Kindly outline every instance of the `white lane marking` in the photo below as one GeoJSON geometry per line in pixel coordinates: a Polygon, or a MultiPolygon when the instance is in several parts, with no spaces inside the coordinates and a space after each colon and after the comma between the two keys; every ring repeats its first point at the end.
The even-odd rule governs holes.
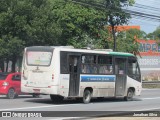
{"type": "Polygon", "coordinates": [[[83,120],[84,117],[54,117],[56,118],[48,119],[49,120],[71,120],[82,119],[83,120]]]}
{"type": "Polygon", "coordinates": [[[160,99],[160,97],[155,97],[153,98],[141,98],[144,100],[149,100],[156,99],[160,99]]]}
{"type": "Polygon", "coordinates": [[[84,105],[82,104],[68,104],[66,105],[56,105],[42,106],[38,106],[32,107],[28,107],[14,108],[4,109],[0,109],[0,111],[5,111],[18,110],[26,109],[30,109],[43,108],[48,108],[55,107],[64,106],[77,105],[84,105]]]}

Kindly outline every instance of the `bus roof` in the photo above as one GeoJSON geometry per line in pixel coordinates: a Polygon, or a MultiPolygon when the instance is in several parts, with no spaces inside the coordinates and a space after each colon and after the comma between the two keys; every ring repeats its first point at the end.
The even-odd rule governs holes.
{"type": "Polygon", "coordinates": [[[27,47],[28,50],[28,48],[33,50],[33,48],[37,49],[38,48],[42,49],[40,50],[48,48],[51,49],[59,49],[60,51],[64,51],[77,52],[90,53],[94,53],[99,54],[97,53],[104,54],[114,55],[125,56],[135,56],[133,54],[124,52],[115,52],[110,50],[112,49],[78,49],[71,46],[30,46],[32,47],[27,47]]]}
{"type": "Polygon", "coordinates": [[[79,52],[92,53],[97,53],[108,54],[113,55],[126,56],[136,56],[132,54],[131,53],[121,52],[115,52],[110,50],[112,49],[83,49],[71,48],[67,48],[63,47],[65,48],[61,47],[54,47],[60,49],[62,51],[66,51],[79,52]]]}
{"type": "Polygon", "coordinates": [[[109,52],[109,54],[114,55],[127,56],[136,56],[130,53],[120,52],[119,52],[109,52]]]}

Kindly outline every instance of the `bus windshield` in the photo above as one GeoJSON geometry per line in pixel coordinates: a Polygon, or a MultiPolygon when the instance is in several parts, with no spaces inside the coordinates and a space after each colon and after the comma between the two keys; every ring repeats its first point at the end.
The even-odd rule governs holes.
{"type": "Polygon", "coordinates": [[[26,56],[27,54],[27,64],[29,65],[44,66],[49,66],[51,62],[52,54],[52,52],[48,52],[44,51],[46,52],[42,51],[27,51],[26,56]]]}

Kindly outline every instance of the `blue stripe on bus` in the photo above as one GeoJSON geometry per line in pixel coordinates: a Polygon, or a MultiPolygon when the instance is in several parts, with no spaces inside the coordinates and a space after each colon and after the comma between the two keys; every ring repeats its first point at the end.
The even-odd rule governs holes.
{"type": "Polygon", "coordinates": [[[115,82],[115,78],[117,77],[113,76],[81,76],[81,82],[115,82]]]}

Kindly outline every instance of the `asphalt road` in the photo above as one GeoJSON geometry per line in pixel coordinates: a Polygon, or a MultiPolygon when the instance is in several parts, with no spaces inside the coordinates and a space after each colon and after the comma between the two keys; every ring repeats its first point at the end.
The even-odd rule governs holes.
{"type": "MultiPolygon", "coordinates": [[[[123,101],[123,99],[119,98],[115,99],[111,98],[107,98],[100,100],[94,99],[88,104],[84,104],[80,102],[73,100],[64,100],[62,103],[58,104],[53,103],[48,95],[43,95],[42,94],[40,98],[32,98],[32,96],[19,96],[18,98],[14,99],[8,99],[4,96],[0,96],[0,108],[1,114],[3,113],[1,112],[11,112],[20,113],[20,117],[25,117],[26,114],[23,113],[28,112],[26,113],[31,117],[35,115],[39,116],[38,117],[42,116],[42,117],[46,116],[50,116],[48,119],[52,116],[57,117],[63,118],[67,116],[71,117],[75,117],[92,116],[102,116],[106,114],[107,115],[118,115],[122,113],[130,112],[135,111],[156,111],[156,113],[152,115],[156,115],[158,110],[159,117],[160,115],[160,89],[143,89],[141,96],[136,96],[133,101],[123,101]],[[36,112],[33,115],[32,112],[36,112]],[[65,111],[70,111],[68,112],[65,111]]],[[[15,114],[14,117],[17,117],[18,114],[15,114]]],[[[131,115],[133,114],[132,112],[131,115]]]]}

